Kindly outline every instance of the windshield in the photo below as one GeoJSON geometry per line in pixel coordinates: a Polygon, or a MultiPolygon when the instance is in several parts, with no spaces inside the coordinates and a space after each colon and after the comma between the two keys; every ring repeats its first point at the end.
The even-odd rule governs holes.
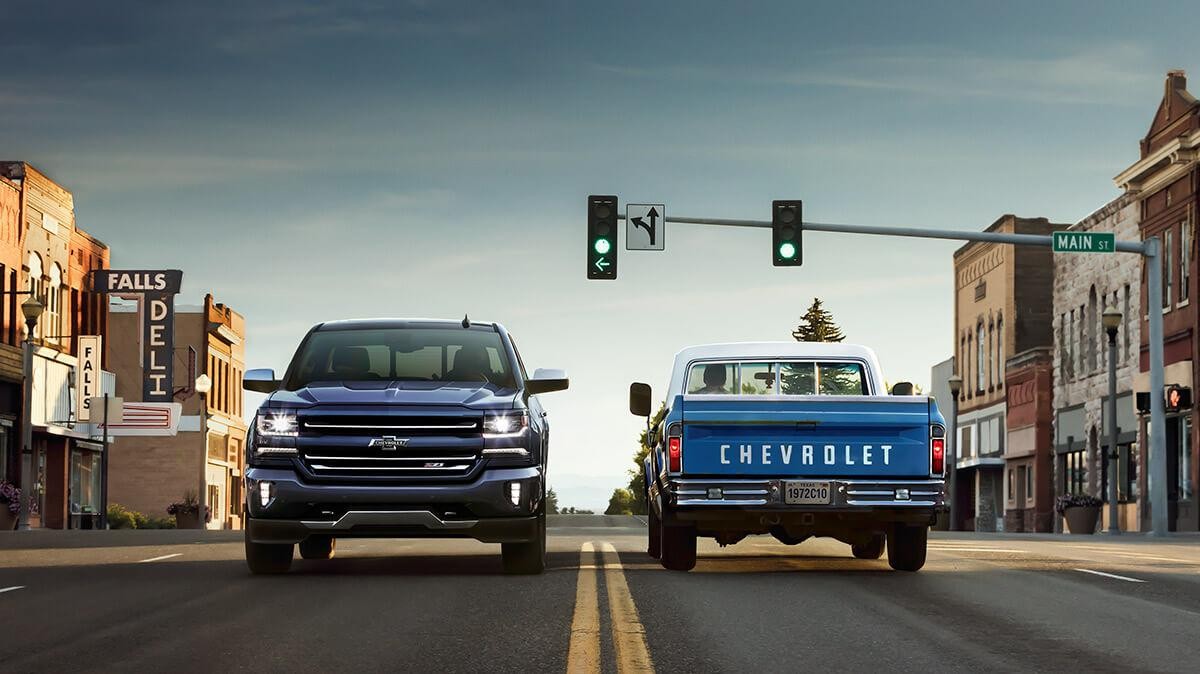
{"type": "Polygon", "coordinates": [[[694,364],[689,371],[686,393],[690,395],[720,394],[767,395],[779,393],[785,395],[869,395],[865,368],[858,362],[823,362],[805,361],[780,363],[764,362],[706,362],[694,364]]]}
{"type": "Polygon", "coordinates": [[[515,382],[504,345],[499,334],[493,331],[445,328],[389,328],[321,331],[314,332],[308,337],[294,360],[287,387],[293,390],[324,381],[401,381],[487,383],[502,388],[515,388],[515,382]]]}

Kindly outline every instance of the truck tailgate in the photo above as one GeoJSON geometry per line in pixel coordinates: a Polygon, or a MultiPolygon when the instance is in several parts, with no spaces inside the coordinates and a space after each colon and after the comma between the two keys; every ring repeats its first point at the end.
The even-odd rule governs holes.
{"type": "Polygon", "coordinates": [[[682,473],[687,476],[868,477],[873,478],[929,477],[930,471],[930,404],[928,398],[891,396],[805,397],[765,396],[683,396],[682,473]]]}

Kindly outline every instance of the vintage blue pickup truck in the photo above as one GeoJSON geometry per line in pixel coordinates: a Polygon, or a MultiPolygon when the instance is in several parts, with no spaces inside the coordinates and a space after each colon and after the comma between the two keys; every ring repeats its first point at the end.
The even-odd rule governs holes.
{"type": "MultiPolygon", "coordinates": [[[[850,545],[855,558],[878,559],[886,549],[892,569],[917,572],[925,563],[928,530],[944,507],[945,423],[932,397],[911,395],[911,385],[899,385],[887,394],[875,354],[864,346],[791,342],[704,345],[688,348],[676,355],[661,421],[649,428],[650,452],[644,464],[648,517],[648,552],[669,569],[687,571],[696,565],[697,536],[712,537],[721,545],[734,544],[748,535],[770,534],[785,544],[797,544],[813,536],[831,537],[850,545]]],[[[652,397],[649,385],[636,383],[630,387],[630,412],[650,418],[652,397]]]]}

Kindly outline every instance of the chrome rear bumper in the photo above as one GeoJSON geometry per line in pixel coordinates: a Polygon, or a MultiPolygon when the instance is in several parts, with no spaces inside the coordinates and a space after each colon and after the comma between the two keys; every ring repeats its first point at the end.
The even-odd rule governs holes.
{"type": "Polygon", "coordinates": [[[676,507],[778,507],[810,510],[857,508],[914,508],[941,509],[945,503],[945,488],[943,479],[909,480],[794,478],[803,481],[827,481],[831,483],[832,493],[831,503],[818,505],[789,505],[784,502],[784,485],[789,479],[722,479],[682,478],[667,481],[668,496],[676,507]]]}

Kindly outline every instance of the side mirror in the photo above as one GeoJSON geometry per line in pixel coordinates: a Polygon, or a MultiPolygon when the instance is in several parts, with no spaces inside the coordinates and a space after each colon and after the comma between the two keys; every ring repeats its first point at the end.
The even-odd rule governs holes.
{"type": "Polygon", "coordinates": [[[909,396],[914,395],[914,385],[910,382],[899,382],[893,386],[891,390],[891,395],[902,396],[909,396]]]}
{"type": "Polygon", "coordinates": [[[631,383],[629,393],[629,409],[632,414],[649,418],[651,414],[651,405],[652,391],[650,385],[643,383],[631,383]]]}
{"type": "Polygon", "coordinates": [[[263,393],[270,393],[279,389],[280,381],[275,378],[274,370],[270,369],[252,369],[245,372],[243,376],[243,388],[246,390],[263,393]]]}
{"type": "Polygon", "coordinates": [[[569,387],[569,380],[564,370],[539,368],[534,372],[533,377],[525,381],[525,389],[529,395],[565,390],[569,387]]]}

